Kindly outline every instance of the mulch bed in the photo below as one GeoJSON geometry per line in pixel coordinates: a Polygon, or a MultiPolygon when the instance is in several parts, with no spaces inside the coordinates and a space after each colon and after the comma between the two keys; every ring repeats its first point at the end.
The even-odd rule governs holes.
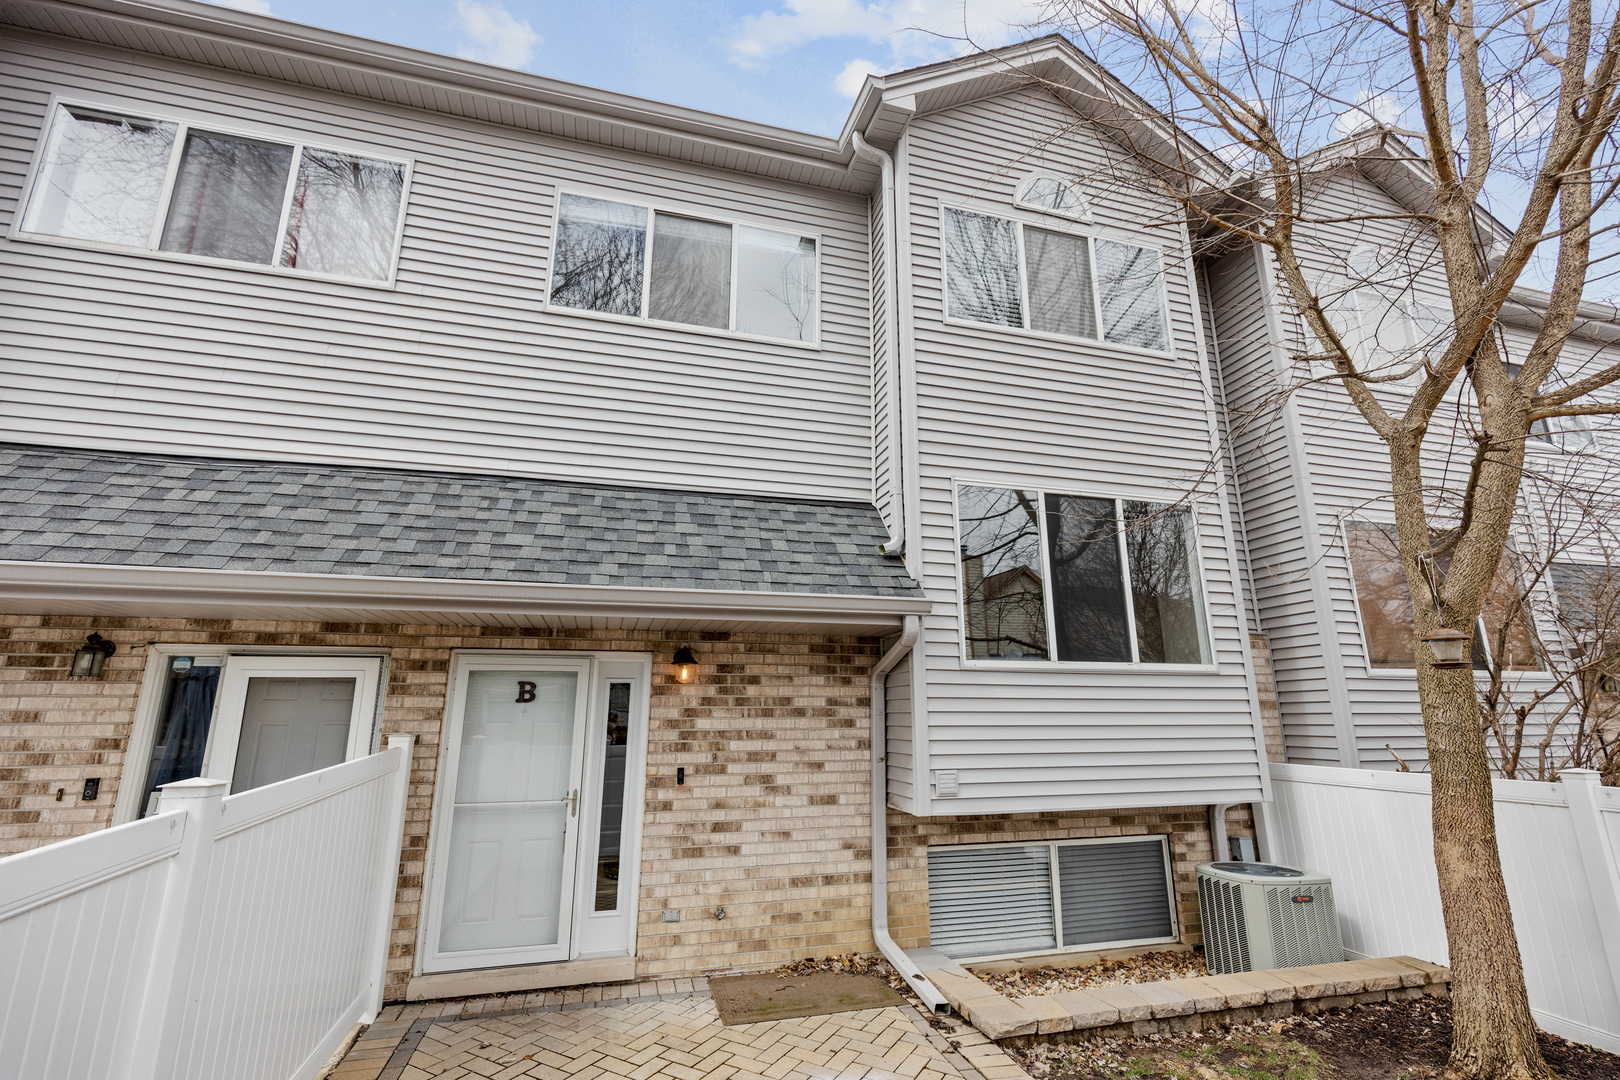
{"type": "Polygon", "coordinates": [[[1191,951],[1156,951],[1118,959],[1102,959],[1086,965],[1068,968],[1050,967],[1020,968],[1001,973],[973,972],[978,978],[1003,995],[1012,998],[1045,995],[1100,986],[1113,986],[1201,977],[1208,974],[1202,953],[1191,951]]]}
{"type": "MultiPolygon", "coordinates": [[[[1009,1052],[1038,1080],[1275,1080],[1436,1080],[1443,1075],[1452,1036],[1450,1002],[1427,998],[1413,1001],[1376,1003],[1314,1017],[1292,1016],[1275,1023],[1188,1035],[1031,1046],[1009,1052]]],[[[1539,1044],[1548,1063],[1565,1080],[1620,1080],[1620,1057],[1542,1033],[1539,1044]]]]}

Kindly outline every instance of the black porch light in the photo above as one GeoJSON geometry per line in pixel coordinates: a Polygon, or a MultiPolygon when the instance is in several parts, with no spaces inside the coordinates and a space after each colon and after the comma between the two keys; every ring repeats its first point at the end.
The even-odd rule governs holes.
{"type": "Polygon", "coordinates": [[[93,632],[87,636],[86,644],[78,649],[75,653],[71,671],[71,677],[98,677],[102,674],[106,660],[116,652],[116,644],[103,638],[97,633],[93,632]]]}
{"type": "Polygon", "coordinates": [[[675,677],[677,682],[685,684],[691,682],[695,673],[695,667],[698,661],[690,646],[684,644],[675,651],[672,661],[676,668],[675,677]]]}
{"type": "Polygon", "coordinates": [[[1442,628],[1424,636],[1421,640],[1429,647],[1434,658],[1433,665],[1438,668],[1461,668],[1471,666],[1471,659],[1467,656],[1471,640],[1470,635],[1451,628],[1442,628]]]}

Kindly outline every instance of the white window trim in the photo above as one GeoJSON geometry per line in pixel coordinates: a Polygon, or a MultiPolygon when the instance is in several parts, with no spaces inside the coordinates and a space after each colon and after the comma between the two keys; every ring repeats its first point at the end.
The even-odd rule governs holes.
{"type": "MultiPolygon", "coordinates": [[[[1201,498],[1186,499],[1165,492],[1151,493],[1074,489],[1033,482],[958,476],[951,479],[952,529],[952,550],[957,553],[955,561],[958,661],[963,668],[977,670],[1050,672],[1055,671],[1185,673],[1218,672],[1215,632],[1203,548],[1197,533],[1203,510],[1201,498]],[[1211,658],[1209,663],[1182,664],[1129,661],[992,660],[972,658],[967,638],[966,582],[959,553],[962,533],[959,494],[962,486],[1034,491],[1041,497],[1038,525],[1044,602],[1051,652],[1055,652],[1055,598],[1049,585],[1050,572],[1044,497],[1050,494],[1116,501],[1116,513],[1119,501],[1143,501],[1171,505],[1185,501],[1193,514],[1192,554],[1199,578],[1199,596],[1205,645],[1211,658]]],[[[1122,579],[1126,587],[1127,630],[1132,654],[1137,655],[1133,597],[1123,530],[1119,534],[1122,579]]]]}
{"type": "Polygon", "coordinates": [[[554,189],[542,311],[549,315],[586,318],[634,326],[680,331],[744,342],[755,342],[819,352],[824,348],[824,239],[820,231],[792,228],[754,218],[717,216],[713,211],[619,192],[576,186],[560,186],[554,189]],[[732,235],[732,275],[729,304],[729,325],[736,325],[737,299],[737,261],[740,227],[748,227],[815,240],[816,247],[815,334],[810,341],[741,332],[737,330],[652,319],[647,314],[650,297],[650,277],[654,220],[658,213],[694,219],[729,227],[732,235]],[[570,307],[553,303],[551,297],[560,225],[561,203],[565,195],[602,200],[647,210],[640,316],[634,316],[570,307]]]}
{"type": "Polygon", "coordinates": [[[1050,171],[1042,170],[1031,173],[1019,182],[1015,190],[1013,206],[1035,213],[1093,225],[1092,202],[1074,181],[1066,179],[1050,171]],[[1066,212],[1040,206],[1024,201],[1026,189],[1035,181],[1043,178],[1052,180],[1065,187],[1072,189],[1081,200],[1081,210],[1077,213],[1066,212]]]}
{"type": "MultiPolygon", "coordinates": [[[[1174,327],[1168,302],[1169,257],[1162,246],[1141,242],[1141,238],[1124,239],[1095,229],[1082,230],[1056,227],[1058,222],[1029,220],[1029,214],[1008,213],[1005,209],[987,210],[968,204],[938,200],[941,273],[940,277],[942,320],[944,324],[993,336],[1008,333],[1061,344],[1088,351],[1098,349],[1131,355],[1161,359],[1175,357],[1174,327]],[[1015,223],[1022,326],[1010,326],[973,320],[952,314],[950,310],[949,257],[945,236],[944,216],[947,209],[1015,223]],[[1026,226],[1083,237],[1088,240],[1088,255],[1091,265],[1093,309],[1099,336],[1095,338],[1074,337],[1031,328],[1023,231],[1026,226]],[[1108,341],[1103,337],[1100,291],[1097,284],[1096,245],[1098,239],[1155,251],[1160,259],[1160,311],[1166,331],[1166,349],[1158,350],[1108,341]]],[[[1075,220],[1063,219],[1063,225],[1075,220]]]]}
{"type": "Polygon", "coordinates": [[[49,99],[25,181],[7,236],[12,240],[149,258],[156,260],[268,273],[285,278],[327,282],[394,291],[414,173],[414,161],[397,155],[335,141],[311,140],[270,128],[246,128],[190,114],[175,114],[109,99],[97,100],[54,95],[49,99]],[[176,136],[161,192],[148,247],[127,245],[23,231],[22,223],[42,166],[45,147],[59,107],[74,107],[128,118],[176,125],[176,136]],[[162,250],[157,246],[170,211],[174,187],[188,132],[192,128],[220,134],[291,146],[293,152],[271,264],[263,264],[162,250]],[[404,177],[388,275],[382,280],[313,272],[280,265],[289,208],[303,149],[357,156],[403,166],[404,177]]]}
{"type": "MultiPolygon", "coordinates": [[[[1354,560],[1349,548],[1348,530],[1351,524],[1366,524],[1382,527],[1393,527],[1394,521],[1383,521],[1368,516],[1352,515],[1341,517],[1334,528],[1344,560],[1355,623],[1361,647],[1360,666],[1368,679],[1408,681],[1415,686],[1417,667],[1375,667],[1371,664],[1368,636],[1361,609],[1354,560]]],[[[1551,685],[1557,677],[1546,667],[1538,671],[1503,670],[1504,683],[1510,686],[1543,684],[1551,685]]],[[[1488,658],[1490,654],[1489,633],[1483,626],[1483,614],[1478,627],[1488,658]]],[[[1489,671],[1475,670],[1476,683],[1489,685],[1489,671]]],[[[1532,607],[1527,613],[1538,635],[1541,630],[1532,607]]]]}
{"type": "Polygon", "coordinates": [[[929,845],[929,853],[936,847],[948,847],[953,851],[991,850],[1048,846],[1054,922],[1054,948],[955,958],[957,963],[978,963],[1027,957],[1094,952],[1143,945],[1180,942],[1182,928],[1174,885],[1174,854],[1167,834],[1149,833],[1108,837],[953,845],[929,845]],[[1165,881],[1172,931],[1169,936],[1145,939],[1133,939],[1068,946],[1062,945],[1062,913],[1057,848],[1068,846],[1098,846],[1110,844],[1147,842],[1151,840],[1160,840],[1164,855],[1165,881]]]}
{"type": "MultiPolygon", "coordinates": [[[[141,804],[170,663],[177,656],[217,658],[226,664],[232,656],[326,659],[347,657],[383,660],[374,693],[373,712],[365,739],[365,753],[373,752],[378,746],[378,722],[388,682],[389,650],[284,646],[231,646],[207,644],[152,643],[146,646],[148,657],[141,679],[130,737],[127,742],[114,803],[112,825],[137,820],[143,808],[141,804]]],[[[216,694],[213,717],[217,718],[223,695],[223,680],[216,694]]]]}

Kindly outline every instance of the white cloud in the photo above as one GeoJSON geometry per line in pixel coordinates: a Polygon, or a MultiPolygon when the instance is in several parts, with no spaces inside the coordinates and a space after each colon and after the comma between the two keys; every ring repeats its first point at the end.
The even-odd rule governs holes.
{"type": "Polygon", "coordinates": [[[262,15],[270,15],[271,11],[269,0],[212,0],[220,5],[235,9],[262,15]]]}
{"type": "Polygon", "coordinates": [[[543,41],[526,20],[519,20],[499,5],[474,2],[470,0],[457,0],[456,10],[463,36],[456,53],[461,57],[510,68],[518,68],[527,64],[543,41]]]}
{"type": "Polygon", "coordinates": [[[882,74],[885,69],[871,61],[863,59],[853,59],[846,64],[834,81],[834,86],[838,93],[847,98],[854,98],[859,92],[868,74],[882,74]]]}
{"type": "Polygon", "coordinates": [[[929,62],[979,48],[993,47],[1026,36],[1041,19],[1039,0],[871,0],[782,0],[782,9],[744,17],[727,43],[730,60],[742,66],[756,69],[773,57],[822,39],[852,37],[889,46],[891,65],[900,67],[929,62]]]}
{"type": "Polygon", "coordinates": [[[1399,126],[1404,111],[1395,98],[1387,94],[1362,95],[1355,105],[1341,113],[1335,120],[1334,131],[1340,137],[1346,137],[1375,124],[1399,126]]]}

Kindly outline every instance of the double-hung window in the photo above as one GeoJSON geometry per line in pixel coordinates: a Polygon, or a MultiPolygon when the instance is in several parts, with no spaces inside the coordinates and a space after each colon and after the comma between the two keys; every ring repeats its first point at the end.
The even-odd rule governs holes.
{"type": "Polygon", "coordinates": [[[409,174],[408,163],[290,142],[218,131],[182,122],[154,120],[93,108],[58,103],[52,115],[30,193],[18,227],[19,233],[274,267],[294,272],[378,282],[392,278],[409,174]]]}
{"type": "Polygon", "coordinates": [[[1161,255],[1156,250],[1110,240],[1041,228],[1027,223],[946,206],[942,209],[946,273],[947,316],[954,319],[1036,331],[1070,338],[1096,340],[1161,352],[1168,350],[1161,255]]]}
{"type": "Polygon", "coordinates": [[[1203,592],[1198,566],[1193,512],[1187,505],[962,484],[957,493],[966,657],[974,661],[1039,661],[1202,665],[1210,662],[1203,592]]]}
{"type": "Polygon", "coordinates": [[[817,340],[817,242],[814,237],[663,212],[649,207],[566,193],[560,199],[550,290],[551,306],[804,342],[817,340]]]}

